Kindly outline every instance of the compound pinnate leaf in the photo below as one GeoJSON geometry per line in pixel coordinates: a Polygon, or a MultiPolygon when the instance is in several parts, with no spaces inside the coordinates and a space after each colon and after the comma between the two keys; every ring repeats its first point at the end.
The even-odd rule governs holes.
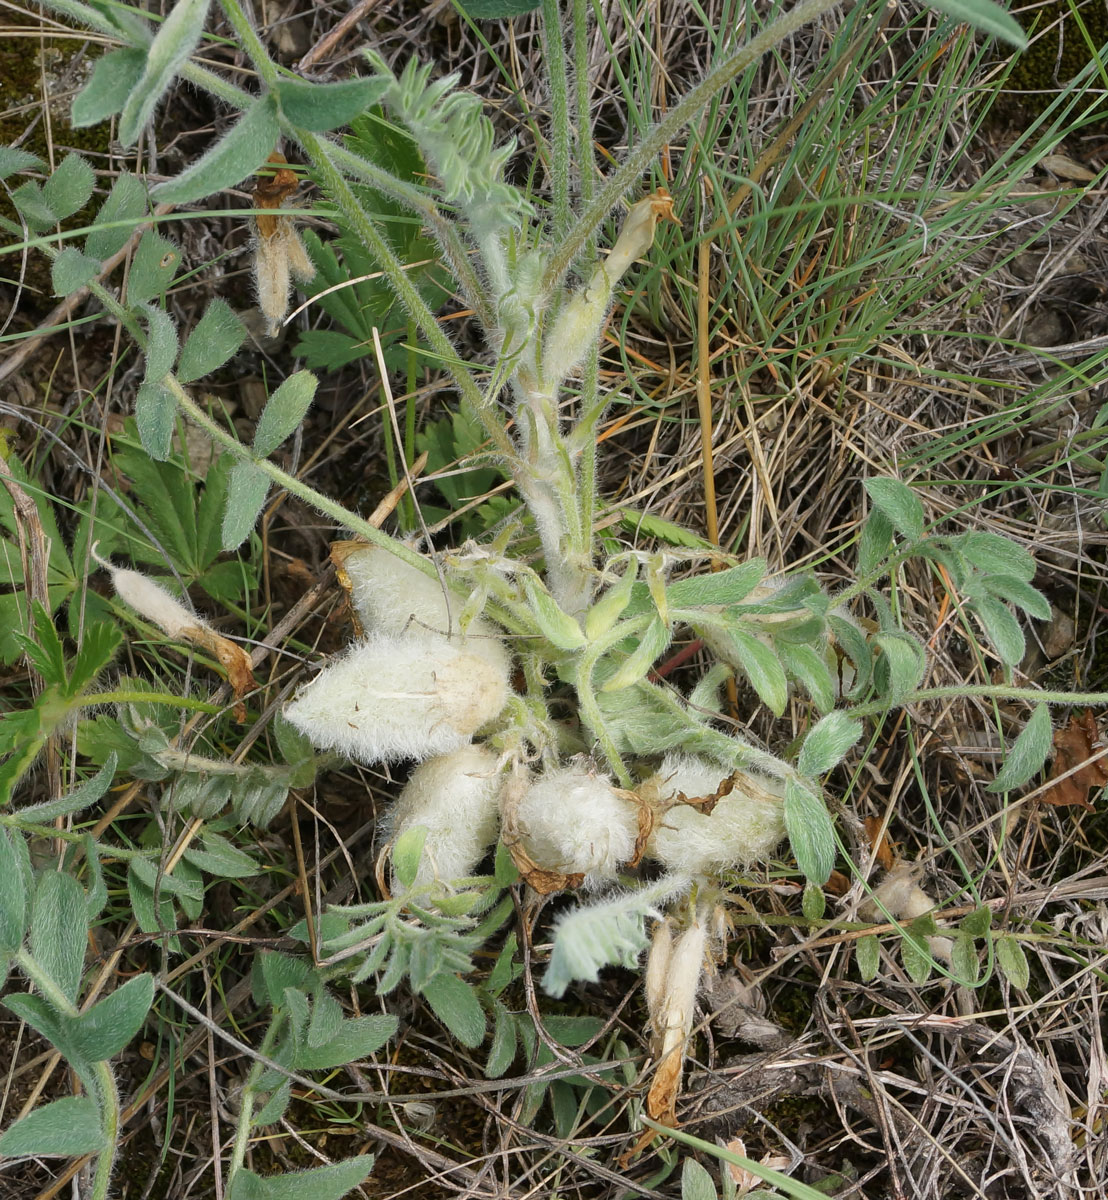
{"type": "Polygon", "coordinates": [[[1025,783],[1041,770],[1051,750],[1053,742],[1053,727],[1047,704],[1038,704],[1025,726],[1008,751],[1003,765],[996,778],[986,789],[991,792],[998,793],[1009,791],[1025,783]]]}
{"type": "Polygon", "coordinates": [[[152,192],[152,198],[159,203],[183,204],[198,200],[239,183],[265,163],[280,135],[276,103],[272,96],[266,95],[255,100],[224,136],[199,159],[174,178],[157,185],[152,192]]]}
{"type": "Polygon", "coordinates": [[[51,273],[52,284],[55,295],[63,297],[68,296],[77,291],[97,276],[101,269],[101,263],[97,260],[89,257],[73,246],[68,246],[61,251],[52,264],[51,273]]]}
{"type": "Polygon", "coordinates": [[[268,457],[297,429],[311,405],[318,383],[316,377],[308,371],[298,371],[283,382],[268,400],[258,421],[253,442],[253,451],[260,457],[268,457]]]}
{"type": "Polygon", "coordinates": [[[145,51],[125,46],[104,54],[96,62],[90,80],[73,101],[70,114],[71,123],[74,128],[84,128],[101,122],[121,111],[142,75],[146,62],[145,51]]]}
{"type": "Polygon", "coordinates": [[[72,876],[51,870],[41,876],[36,887],[31,923],[30,942],[31,953],[65,996],[72,1002],[76,1000],[84,963],[89,924],[84,892],[79,883],[72,876]]]}
{"type": "Polygon", "coordinates": [[[246,1169],[240,1169],[233,1175],[227,1195],[227,1200],[339,1200],[366,1179],[372,1170],[374,1155],[362,1155],[326,1166],[298,1172],[262,1177],[246,1169]]]}
{"type": "Polygon", "coordinates": [[[153,301],[163,294],[170,285],[181,261],[180,251],[171,241],[151,230],[143,234],[131,264],[127,290],[128,303],[132,306],[153,301]]]}
{"type": "Polygon", "coordinates": [[[98,1152],[105,1147],[106,1142],[97,1104],[90,1096],[63,1098],[41,1106],[13,1124],[0,1137],[0,1155],[7,1157],[30,1155],[73,1157],[98,1152]]]}
{"type": "Polygon", "coordinates": [[[352,78],[344,81],[326,84],[284,79],[278,82],[276,92],[284,116],[293,124],[310,131],[325,132],[348,124],[378,101],[388,86],[387,79],[352,78]]]}
{"type": "Polygon", "coordinates": [[[180,382],[187,384],[216,370],[234,355],[246,338],[246,328],[224,299],[216,298],[210,302],[201,319],[188,336],[182,349],[177,367],[177,375],[180,382]]]}
{"type": "Polygon", "coordinates": [[[917,541],[922,537],[924,526],[924,514],[922,505],[914,492],[900,480],[884,477],[864,480],[864,486],[874,504],[883,512],[897,532],[912,541],[917,541]]]}
{"type": "Polygon", "coordinates": [[[269,476],[254,464],[247,462],[237,462],[234,467],[230,479],[225,513],[222,528],[223,547],[227,550],[234,550],[249,536],[254,527],[268,495],[270,484],[269,476]]]}
{"type": "Polygon", "coordinates": [[[176,75],[200,40],[210,0],[177,0],[149,47],[142,75],[123,106],[117,135],[124,146],[133,145],[176,75]]]}
{"type": "Polygon", "coordinates": [[[121,250],[131,236],[135,225],[143,219],[147,210],[146,189],[137,177],[129,173],[123,173],[118,177],[96,216],[94,226],[89,233],[85,245],[85,253],[96,260],[106,260],[121,250]]]}
{"type": "Polygon", "coordinates": [[[784,814],[789,840],[799,868],[807,879],[821,886],[826,884],[833,868],[836,854],[836,846],[832,821],[823,800],[790,777],[786,782],[784,814]]]}

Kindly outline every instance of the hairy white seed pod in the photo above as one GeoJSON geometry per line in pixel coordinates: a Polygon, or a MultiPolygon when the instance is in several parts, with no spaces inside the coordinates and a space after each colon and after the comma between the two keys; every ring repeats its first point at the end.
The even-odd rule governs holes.
{"type": "Polygon", "coordinates": [[[515,815],[524,849],[541,869],[567,875],[584,875],[586,887],[614,877],[620,866],[633,856],[638,834],[638,811],[636,805],[614,789],[610,780],[579,766],[572,766],[548,771],[537,777],[520,800],[515,815]]]}
{"type": "Polygon", "coordinates": [[[287,718],[320,748],[337,750],[363,763],[427,758],[462,748],[477,730],[500,714],[509,692],[507,665],[499,666],[442,638],[432,636],[395,638],[379,635],[357,643],[310,682],[284,711],[287,718]]]}
{"type": "Polygon", "coordinates": [[[451,753],[428,760],[413,771],[389,817],[392,838],[398,837],[415,826],[425,826],[427,831],[423,854],[414,885],[428,884],[436,879],[445,883],[470,875],[497,838],[499,825],[498,799],[502,780],[496,755],[481,745],[469,745],[451,753]]]}
{"type": "MultiPolygon", "coordinates": [[[[899,921],[911,922],[936,908],[936,901],[919,885],[915,868],[909,863],[899,863],[890,870],[874,892],[872,897],[860,906],[859,913],[866,921],[884,921],[886,912],[899,921]]],[[[949,963],[952,957],[953,939],[938,935],[931,935],[926,939],[935,957],[949,963]]]]}
{"type": "Polygon", "coordinates": [[[185,635],[190,631],[210,629],[206,621],[187,607],[153,579],[137,571],[116,567],[98,555],[94,546],[91,553],[95,561],[110,573],[115,593],[141,616],[157,625],[172,639],[189,640],[185,635]]]}
{"type": "Polygon", "coordinates": [[[654,826],[647,848],[647,855],[663,863],[671,871],[705,878],[735,867],[743,867],[769,857],[785,835],[782,787],[769,778],[736,771],[732,791],[716,801],[708,813],[677,800],[679,792],[689,799],[713,796],[732,775],[726,768],[703,758],[669,753],[663,760],[659,773],[640,788],[640,793],[656,807],[654,826]]]}
{"type": "Polygon", "coordinates": [[[352,604],[362,625],[367,631],[397,636],[404,634],[418,636],[432,632],[458,640],[469,653],[485,658],[494,666],[508,669],[509,656],[493,625],[479,617],[471,621],[462,643],[459,618],[464,602],[440,581],[430,577],[381,547],[359,542],[339,542],[332,545],[332,558],[343,577],[344,586],[348,587],[352,604]]]}

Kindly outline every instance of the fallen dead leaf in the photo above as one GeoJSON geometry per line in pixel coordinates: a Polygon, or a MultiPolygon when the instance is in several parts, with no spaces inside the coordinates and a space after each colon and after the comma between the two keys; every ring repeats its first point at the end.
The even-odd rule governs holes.
{"type": "Polygon", "coordinates": [[[1099,733],[1091,710],[1087,709],[1081,717],[1071,716],[1068,726],[1055,732],[1053,740],[1054,756],[1049,785],[1040,798],[1042,803],[1054,806],[1077,806],[1090,811],[1095,809],[1087,797],[1091,788],[1101,792],[1108,783],[1108,765],[1103,757],[1093,759],[1099,753],[1103,753],[1103,747],[1099,746],[1099,733]]]}

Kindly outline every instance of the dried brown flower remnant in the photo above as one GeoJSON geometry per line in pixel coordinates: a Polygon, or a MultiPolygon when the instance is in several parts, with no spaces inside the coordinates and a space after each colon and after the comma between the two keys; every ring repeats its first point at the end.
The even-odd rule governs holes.
{"type": "Polygon", "coordinates": [[[1104,757],[1094,757],[1104,751],[1099,744],[1099,733],[1091,710],[1087,709],[1081,717],[1071,716],[1068,726],[1055,732],[1053,740],[1054,756],[1049,785],[1041,797],[1043,803],[1054,806],[1076,806],[1092,811],[1095,806],[1087,799],[1090,789],[1103,790],[1108,781],[1108,766],[1104,757]]]}
{"type": "MultiPolygon", "coordinates": [[[[291,282],[306,283],[314,277],[315,270],[293,221],[289,216],[261,211],[255,218],[256,229],[254,271],[260,310],[267,320],[267,331],[270,336],[276,336],[287,312],[291,282]]],[[[296,173],[281,165],[288,161],[276,151],[267,161],[277,169],[260,171],[255,188],[255,201],[259,209],[281,209],[297,189],[299,184],[296,173]]]]}

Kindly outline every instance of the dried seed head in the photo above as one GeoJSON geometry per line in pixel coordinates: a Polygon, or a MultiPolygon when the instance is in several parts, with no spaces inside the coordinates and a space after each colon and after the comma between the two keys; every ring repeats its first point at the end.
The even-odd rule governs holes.
{"type": "Polygon", "coordinates": [[[389,822],[393,839],[416,826],[426,826],[427,834],[415,887],[436,879],[445,883],[470,875],[497,838],[499,823],[498,798],[502,780],[496,756],[482,745],[469,745],[451,753],[430,759],[414,770],[390,815],[389,822]]]}
{"type": "Polygon", "coordinates": [[[355,644],[304,688],[286,710],[286,717],[320,748],[337,750],[361,762],[393,761],[406,758],[423,759],[461,749],[479,729],[500,714],[509,693],[508,663],[497,664],[433,635],[397,638],[378,635],[355,644]]]}
{"type": "MultiPolygon", "coordinates": [[[[262,211],[255,218],[257,236],[254,243],[254,275],[260,310],[267,319],[269,336],[276,336],[288,310],[288,300],[293,277],[298,283],[306,283],[314,277],[315,271],[291,217],[262,211]]],[[[277,169],[260,171],[255,188],[255,204],[261,210],[282,208],[299,187],[299,179],[293,171],[279,167],[287,161],[282,154],[273,153],[267,161],[277,169]]]]}
{"type": "Polygon", "coordinates": [[[585,875],[585,886],[595,885],[615,876],[620,866],[633,857],[639,828],[637,807],[613,788],[611,781],[580,767],[568,767],[546,772],[537,777],[519,802],[516,817],[524,849],[541,869],[570,876],[585,875]]]}
{"type": "Polygon", "coordinates": [[[639,790],[655,807],[655,823],[647,848],[647,855],[663,863],[671,871],[707,878],[733,867],[743,867],[769,857],[785,835],[781,787],[775,781],[743,772],[732,772],[708,759],[671,753],[664,758],[659,773],[639,790]],[[680,800],[679,792],[688,800],[719,796],[721,785],[729,785],[731,790],[704,807],[708,812],[680,800]]]}

